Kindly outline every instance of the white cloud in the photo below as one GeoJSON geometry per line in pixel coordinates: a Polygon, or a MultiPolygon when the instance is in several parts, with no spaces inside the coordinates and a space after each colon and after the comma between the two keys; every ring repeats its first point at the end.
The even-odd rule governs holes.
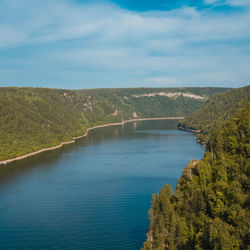
{"type": "Polygon", "coordinates": [[[218,0],[205,0],[204,2],[207,4],[212,4],[220,1],[218,0]]]}
{"type": "Polygon", "coordinates": [[[209,39],[228,39],[238,37],[244,37],[248,28],[250,18],[248,14],[224,16],[200,13],[193,8],[184,8],[172,11],[161,13],[145,13],[141,14],[124,10],[112,5],[84,5],[78,6],[65,1],[53,1],[53,6],[50,1],[37,0],[35,5],[28,7],[30,2],[26,0],[15,0],[9,1],[3,0],[0,10],[9,9],[11,13],[4,14],[13,16],[12,22],[5,21],[4,18],[0,26],[0,32],[5,35],[0,37],[0,44],[2,48],[15,45],[36,44],[82,38],[89,39],[96,37],[104,42],[137,42],[142,43],[144,38],[146,42],[154,37],[159,40],[176,38],[196,40],[201,41],[209,39]],[[8,6],[11,1],[12,9],[8,6]],[[8,7],[3,8],[6,4],[8,7]],[[17,2],[20,4],[12,4],[17,2]],[[20,2],[24,3],[21,6],[20,2]]]}
{"type": "Polygon", "coordinates": [[[227,4],[233,6],[250,6],[250,0],[227,0],[226,3],[227,4]]]}
{"type": "MultiPolygon", "coordinates": [[[[213,82],[217,81],[225,83],[231,79],[245,81],[249,79],[250,74],[244,66],[250,63],[249,53],[250,45],[244,41],[250,40],[250,17],[248,8],[245,12],[223,14],[204,10],[199,11],[194,8],[187,7],[171,11],[138,13],[122,9],[112,4],[78,4],[63,0],[38,0],[34,1],[22,0],[1,0],[0,5],[0,35],[0,48],[6,55],[0,57],[1,76],[0,81],[17,81],[22,78],[26,81],[49,81],[47,77],[57,82],[74,82],[83,83],[94,82],[99,83],[103,82],[103,87],[113,81],[124,85],[128,82],[164,84],[170,84],[213,82]],[[18,50],[20,53],[8,55],[13,49],[18,50]],[[20,52],[24,48],[30,52],[26,54],[20,52]]],[[[215,3],[220,1],[207,0],[206,3],[215,3]]],[[[234,0],[227,0],[233,5],[234,0]]],[[[236,0],[243,3],[243,0],[236,0]]]]}
{"type": "Polygon", "coordinates": [[[221,5],[227,5],[231,6],[238,7],[250,6],[250,0],[204,0],[205,5],[206,4],[221,5]]]}
{"type": "Polygon", "coordinates": [[[204,3],[207,4],[217,4],[215,5],[219,4],[223,4],[225,0],[204,0],[204,3]]]}

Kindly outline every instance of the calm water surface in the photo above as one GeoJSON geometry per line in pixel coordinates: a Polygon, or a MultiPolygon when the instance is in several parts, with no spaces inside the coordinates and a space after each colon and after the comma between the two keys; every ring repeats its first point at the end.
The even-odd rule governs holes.
{"type": "Polygon", "coordinates": [[[204,152],[202,147],[195,142],[195,137],[192,133],[176,130],[177,121],[144,121],[119,126],[103,128],[92,131],[87,138],[80,140],[75,145],[68,145],[61,149],[49,152],[0,168],[0,249],[127,249],[140,249],[146,238],[147,229],[149,225],[148,216],[152,194],[158,192],[164,184],[169,183],[174,189],[183,169],[191,158],[200,159],[204,152]]]}

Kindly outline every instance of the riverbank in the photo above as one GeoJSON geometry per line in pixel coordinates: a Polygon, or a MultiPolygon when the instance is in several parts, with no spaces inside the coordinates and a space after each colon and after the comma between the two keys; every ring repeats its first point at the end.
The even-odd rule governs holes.
{"type": "Polygon", "coordinates": [[[199,133],[202,131],[200,130],[196,130],[187,128],[179,127],[177,127],[181,130],[183,130],[188,132],[199,133]]]}
{"type": "Polygon", "coordinates": [[[89,131],[92,130],[99,128],[111,126],[125,125],[123,124],[133,122],[139,121],[154,120],[180,120],[185,118],[183,117],[160,117],[158,118],[140,118],[132,119],[116,123],[112,123],[95,126],[87,129],[86,133],[85,133],[82,135],[77,137],[73,137],[71,141],[63,142],[56,146],[47,148],[43,148],[43,149],[26,154],[25,155],[6,160],[0,161],[0,166],[3,165],[7,165],[7,164],[33,156],[47,151],[51,151],[62,147],[65,145],[75,143],[76,140],[83,138],[87,136],[89,131]]]}
{"type": "MultiPolygon", "coordinates": [[[[179,127],[177,128],[184,131],[191,132],[197,134],[201,133],[201,130],[188,129],[188,128],[179,127]]],[[[196,142],[200,144],[205,148],[206,148],[206,143],[203,141],[199,139],[196,139],[196,142]]]]}

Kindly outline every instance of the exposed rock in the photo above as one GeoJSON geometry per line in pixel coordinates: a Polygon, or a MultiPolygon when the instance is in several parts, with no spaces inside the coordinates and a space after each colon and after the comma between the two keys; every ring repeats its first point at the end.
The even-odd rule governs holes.
{"type": "Polygon", "coordinates": [[[182,174],[181,178],[179,178],[176,189],[175,193],[174,193],[177,198],[181,193],[180,186],[181,188],[182,183],[188,181],[192,179],[193,174],[192,172],[195,166],[199,161],[200,160],[191,159],[187,166],[184,169],[182,173],[182,174]]]}
{"type": "Polygon", "coordinates": [[[116,108],[115,112],[110,115],[111,116],[117,116],[119,112],[116,108]]]}
{"type": "Polygon", "coordinates": [[[192,170],[199,161],[200,160],[191,159],[190,161],[183,171],[182,176],[181,178],[192,179],[192,170]]]}
{"type": "Polygon", "coordinates": [[[152,232],[150,229],[147,234],[147,240],[148,242],[152,242],[153,241],[153,237],[152,232]]]}
{"type": "Polygon", "coordinates": [[[133,118],[137,118],[138,116],[136,112],[135,112],[132,114],[133,118]]]}
{"type": "Polygon", "coordinates": [[[83,110],[86,111],[91,111],[92,113],[93,110],[91,102],[85,102],[87,103],[83,103],[83,110]]]}
{"type": "Polygon", "coordinates": [[[173,99],[177,99],[180,95],[181,96],[193,99],[200,100],[207,100],[207,98],[202,96],[197,95],[189,93],[177,92],[153,92],[155,93],[144,94],[136,95],[132,95],[132,97],[137,98],[148,97],[163,96],[168,97],[173,99]]]}

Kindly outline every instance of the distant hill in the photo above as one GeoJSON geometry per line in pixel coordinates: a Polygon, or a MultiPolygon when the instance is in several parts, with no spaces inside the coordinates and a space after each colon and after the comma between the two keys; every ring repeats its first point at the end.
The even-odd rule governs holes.
{"type": "Polygon", "coordinates": [[[205,154],[201,161],[192,160],[184,170],[174,193],[169,185],[165,185],[158,194],[153,196],[150,213],[150,225],[147,240],[144,244],[144,249],[248,249],[250,244],[250,132],[250,96],[249,87],[234,90],[212,97],[202,106],[200,110],[183,120],[180,125],[187,128],[197,129],[201,129],[201,138],[205,140],[207,145],[205,154]]]}
{"type": "Polygon", "coordinates": [[[127,119],[143,117],[185,116],[197,110],[206,99],[212,95],[218,93],[224,92],[228,89],[222,88],[148,88],[126,89],[103,89],[81,90],[71,90],[36,88],[26,88],[8,87],[6,88],[0,88],[0,161],[19,156],[47,147],[51,147],[59,144],[63,141],[69,141],[74,137],[84,134],[89,127],[107,123],[120,122],[127,119]]]}

